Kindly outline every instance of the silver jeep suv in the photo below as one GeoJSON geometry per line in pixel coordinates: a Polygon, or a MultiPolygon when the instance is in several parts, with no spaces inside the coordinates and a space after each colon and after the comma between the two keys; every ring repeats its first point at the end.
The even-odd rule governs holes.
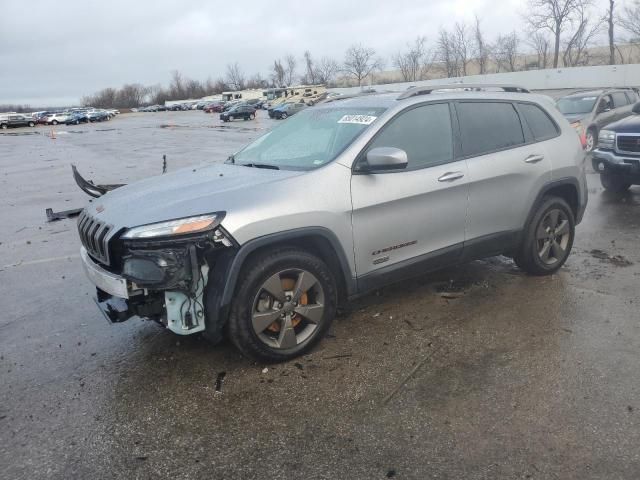
{"type": "Polygon", "coordinates": [[[84,209],[78,224],[84,269],[97,288],[97,303],[110,321],[119,322],[134,316],[154,319],[181,336],[200,332],[215,343],[227,335],[243,354],[264,361],[283,361],[306,352],[326,334],[339,303],[387,284],[454,264],[501,254],[513,257],[517,265],[534,276],[555,273],[567,259],[587,203],[584,156],[577,134],[549,100],[516,86],[451,86],[408,89],[403,93],[339,97],[299,113],[239,151],[224,164],[210,164],[144,180],[107,193],[84,209]]]}

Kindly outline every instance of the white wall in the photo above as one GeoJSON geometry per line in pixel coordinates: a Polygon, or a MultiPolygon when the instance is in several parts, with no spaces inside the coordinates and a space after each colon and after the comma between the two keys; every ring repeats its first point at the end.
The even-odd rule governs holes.
{"type": "MultiPolygon", "coordinates": [[[[485,83],[513,84],[532,90],[549,90],[612,87],[640,87],[640,64],[626,65],[581,67],[538,70],[472,76],[444,79],[377,85],[371,86],[377,91],[401,91],[413,86],[435,85],[449,83],[462,83],[466,84],[485,83]]],[[[357,93],[361,87],[353,87],[349,88],[334,88],[328,90],[339,93],[357,93]]]]}

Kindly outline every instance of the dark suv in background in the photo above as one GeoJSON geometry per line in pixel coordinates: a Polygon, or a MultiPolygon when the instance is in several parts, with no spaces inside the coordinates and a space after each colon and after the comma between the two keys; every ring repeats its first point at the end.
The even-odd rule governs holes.
{"type": "Polygon", "coordinates": [[[35,121],[32,117],[19,114],[0,114],[0,128],[5,129],[12,127],[22,127],[27,126],[31,127],[35,126],[35,121]]]}
{"type": "Polygon", "coordinates": [[[606,190],[617,192],[624,192],[632,185],[640,185],[640,103],[636,103],[632,110],[633,115],[609,125],[599,132],[598,148],[593,152],[592,164],[596,172],[600,173],[601,183],[606,190]]]}
{"type": "Polygon", "coordinates": [[[557,101],[557,107],[578,133],[586,151],[591,152],[597,145],[600,130],[609,124],[631,115],[633,106],[638,100],[637,92],[632,89],[609,89],[578,92],[564,97],[557,101]]]}
{"type": "Polygon", "coordinates": [[[256,109],[251,106],[247,105],[237,105],[229,110],[221,113],[220,118],[222,121],[226,122],[241,118],[244,120],[253,120],[255,117],[256,109]]]}

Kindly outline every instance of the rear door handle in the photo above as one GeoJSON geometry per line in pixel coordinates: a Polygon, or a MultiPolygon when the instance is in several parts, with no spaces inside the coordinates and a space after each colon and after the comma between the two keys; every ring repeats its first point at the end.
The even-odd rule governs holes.
{"type": "Polygon", "coordinates": [[[544,160],[544,156],[542,155],[530,155],[525,160],[524,159],[525,163],[534,164],[544,160]]]}
{"type": "Polygon", "coordinates": [[[438,178],[439,183],[440,182],[451,182],[460,179],[464,177],[464,173],[457,171],[459,172],[448,172],[438,178]]]}

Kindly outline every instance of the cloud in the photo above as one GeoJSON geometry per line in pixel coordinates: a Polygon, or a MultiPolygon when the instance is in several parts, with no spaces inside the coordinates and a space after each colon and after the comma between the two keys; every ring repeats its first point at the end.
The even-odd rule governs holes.
{"type": "Polygon", "coordinates": [[[76,104],[81,96],[109,86],[118,87],[125,83],[167,84],[171,70],[177,69],[189,77],[203,80],[224,75],[226,64],[237,61],[248,75],[259,72],[266,76],[273,60],[289,52],[299,57],[308,48],[316,58],[327,55],[341,61],[349,44],[360,43],[373,47],[382,57],[389,57],[418,35],[426,35],[428,40],[434,41],[441,26],[450,26],[457,21],[471,21],[475,12],[481,17],[488,37],[492,38],[505,31],[505,25],[517,29],[521,22],[518,11],[522,2],[515,0],[500,1],[500,11],[496,16],[496,3],[485,0],[397,0],[393,2],[378,0],[351,2],[328,0],[321,2],[301,2],[286,0],[276,2],[252,1],[218,2],[201,0],[138,2],[130,0],[90,1],[69,0],[62,2],[32,0],[28,2],[4,2],[0,23],[2,38],[0,45],[0,103],[76,104]]]}

